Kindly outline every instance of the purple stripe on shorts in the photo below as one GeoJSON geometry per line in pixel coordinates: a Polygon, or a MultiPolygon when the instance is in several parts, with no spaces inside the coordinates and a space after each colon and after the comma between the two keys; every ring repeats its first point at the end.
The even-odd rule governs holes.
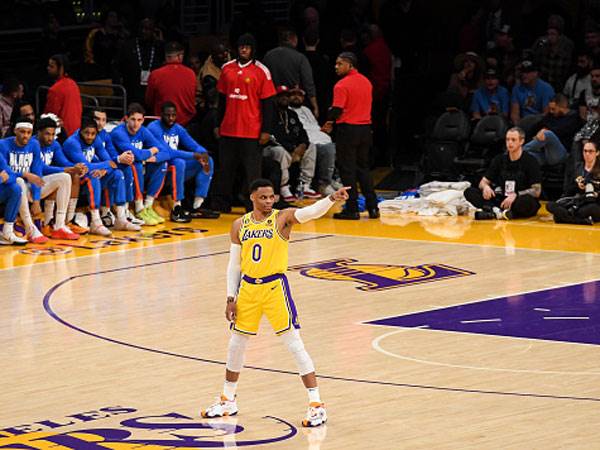
{"type": "Polygon", "coordinates": [[[299,324],[297,312],[294,301],[292,297],[291,292],[289,285],[288,280],[285,274],[283,274],[281,279],[283,283],[283,287],[286,297],[288,301],[289,307],[291,310],[291,318],[292,324],[296,329],[300,329],[300,324],[299,324]]]}

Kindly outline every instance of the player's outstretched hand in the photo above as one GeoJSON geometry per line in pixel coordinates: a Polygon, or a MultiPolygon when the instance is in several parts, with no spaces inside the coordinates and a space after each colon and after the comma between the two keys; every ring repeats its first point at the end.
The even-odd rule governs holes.
{"type": "Polygon", "coordinates": [[[331,195],[331,199],[334,201],[344,201],[348,199],[349,197],[347,191],[351,189],[351,187],[349,186],[344,186],[332,194],[331,195]]]}

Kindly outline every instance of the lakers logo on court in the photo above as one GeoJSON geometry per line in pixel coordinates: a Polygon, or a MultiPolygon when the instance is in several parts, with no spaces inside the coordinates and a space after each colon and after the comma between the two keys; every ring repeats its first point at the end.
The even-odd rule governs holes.
{"type": "Polygon", "coordinates": [[[452,278],[474,275],[474,272],[441,264],[424,264],[415,266],[382,264],[371,264],[359,263],[357,259],[349,258],[342,258],[289,267],[293,271],[299,271],[302,275],[312,278],[331,281],[353,281],[360,284],[357,289],[365,291],[379,291],[409,285],[442,280],[452,278]]]}
{"type": "Polygon", "coordinates": [[[0,449],[35,449],[48,448],[101,450],[109,448],[132,449],[151,448],[155,450],[164,450],[178,448],[192,449],[197,448],[250,447],[259,447],[293,438],[297,433],[297,428],[285,420],[271,416],[265,416],[248,428],[239,424],[237,418],[229,417],[217,420],[199,421],[190,416],[174,412],[157,415],[140,414],[136,408],[109,407],[84,413],[71,415],[60,420],[45,420],[26,425],[0,429],[0,449]],[[137,412],[135,416],[96,426],[88,423],[137,412]]]}

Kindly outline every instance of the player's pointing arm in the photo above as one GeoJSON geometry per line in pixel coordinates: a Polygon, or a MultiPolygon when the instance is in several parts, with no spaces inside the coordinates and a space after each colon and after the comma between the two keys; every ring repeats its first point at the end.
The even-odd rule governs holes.
{"type": "Polygon", "coordinates": [[[346,201],[349,197],[347,192],[350,188],[349,186],[345,186],[328,196],[320,200],[309,206],[297,209],[291,208],[282,211],[282,219],[285,220],[285,228],[289,229],[292,225],[300,223],[305,223],[311,220],[317,219],[325,215],[334,204],[339,201],[346,201]]]}

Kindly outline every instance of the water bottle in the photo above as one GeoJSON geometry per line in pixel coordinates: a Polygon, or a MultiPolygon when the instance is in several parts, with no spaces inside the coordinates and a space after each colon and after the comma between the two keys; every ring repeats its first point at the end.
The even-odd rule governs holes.
{"type": "Polygon", "coordinates": [[[304,196],[304,182],[300,181],[298,184],[297,189],[297,196],[298,200],[303,200],[304,196]]]}

